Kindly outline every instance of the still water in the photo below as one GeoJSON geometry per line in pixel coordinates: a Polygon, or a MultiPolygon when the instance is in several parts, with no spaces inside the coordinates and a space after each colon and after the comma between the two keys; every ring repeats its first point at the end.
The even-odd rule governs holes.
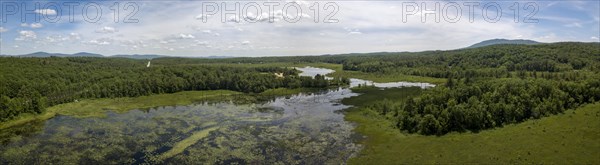
{"type": "MultiPolygon", "coordinates": [[[[426,83],[404,82],[395,82],[381,83],[377,83],[372,81],[359,79],[355,78],[350,78],[351,82],[349,87],[356,87],[360,85],[373,86],[381,88],[386,88],[407,87],[419,87],[423,89],[432,87],[436,87],[435,86],[434,84],[426,83]]],[[[303,72],[299,74],[302,76],[309,76],[313,77],[318,74],[323,75],[329,74],[334,72],[334,70],[322,68],[306,67],[302,68],[295,68],[303,72]]]]}
{"type": "MultiPolygon", "coordinates": [[[[142,110],[132,110],[125,113],[110,113],[104,118],[77,118],[69,116],[57,116],[46,121],[34,122],[23,126],[0,130],[0,164],[164,164],[197,164],[201,163],[224,164],[342,164],[360,150],[361,146],[353,143],[358,136],[352,132],[353,124],[345,121],[343,114],[339,111],[349,107],[339,103],[341,99],[358,95],[347,88],[336,89],[275,98],[265,102],[250,104],[235,104],[231,101],[215,103],[200,103],[183,106],[171,106],[142,110]]],[[[434,85],[423,83],[378,83],[357,79],[351,79],[352,85],[365,84],[377,86],[382,88],[408,86],[419,86],[425,89],[434,85]]],[[[307,67],[297,69],[302,71],[303,76],[325,75],[334,71],[327,69],[307,67]]]]}

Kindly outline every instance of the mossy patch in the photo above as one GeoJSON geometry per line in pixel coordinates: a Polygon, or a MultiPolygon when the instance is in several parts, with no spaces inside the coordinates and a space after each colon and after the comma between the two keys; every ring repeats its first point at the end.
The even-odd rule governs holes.
{"type": "Polygon", "coordinates": [[[161,154],[158,159],[164,160],[172,157],[182,152],[187,148],[192,145],[196,143],[200,140],[208,136],[210,132],[211,132],[220,128],[217,126],[213,126],[204,129],[200,131],[195,132],[189,137],[183,140],[176,143],[171,149],[166,152],[161,154]]]}

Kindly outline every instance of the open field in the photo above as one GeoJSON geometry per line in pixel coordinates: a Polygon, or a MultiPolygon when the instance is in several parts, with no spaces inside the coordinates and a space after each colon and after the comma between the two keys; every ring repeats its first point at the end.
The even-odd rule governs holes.
{"type": "MultiPolygon", "coordinates": [[[[441,136],[427,136],[404,133],[393,127],[393,123],[372,111],[356,108],[349,110],[346,114],[346,119],[358,124],[356,131],[366,136],[360,143],[366,146],[357,157],[350,159],[349,164],[434,164],[438,163],[449,164],[477,163],[484,164],[596,164],[600,163],[600,140],[600,102],[584,106],[575,110],[569,110],[562,114],[535,120],[531,120],[518,124],[508,125],[501,128],[482,131],[478,133],[452,133],[441,136]]],[[[369,98],[368,94],[354,98],[369,98]]]]}

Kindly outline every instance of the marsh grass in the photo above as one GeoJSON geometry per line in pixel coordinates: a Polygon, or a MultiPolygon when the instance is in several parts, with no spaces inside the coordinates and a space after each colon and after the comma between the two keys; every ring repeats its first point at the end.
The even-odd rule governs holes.
{"type": "Polygon", "coordinates": [[[95,99],[85,100],[58,105],[50,107],[42,114],[37,115],[29,114],[23,115],[16,119],[6,122],[0,124],[0,129],[6,128],[27,123],[36,120],[41,121],[49,119],[59,114],[81,118],[88,117],[106,117],[106,112],[110,111],[120,113],[135,109],[146,109],[163,106],[187,105],[202,101],[218,101],[231,99],[242,93],[225,90],[214,90],[212,91],[188,91],[169,94],[161,94],[137,97],[111,98],[95,99]]]}
{"type": "Polygon", "coordinates": [[[164,160],[173,157],[173,156],[181,153],[187,148],[198,142],[200,140],[208,136],[209,136],[210,132],[211,132],[220,128],[217,126],[212,126],[199,131],[195,132],[190,136],[181,141],[177,142],[171,149],[166,152],[161,154],[159,157],[160,160],[164,160]]]}
{"type": "Polygon", "coordinates": [[[370,105],[380,101],[389,100],[387,101],[399,102],[411,97],[421,94],[422,89],[418,87],[389,88],[385,89],[380,88],[367,86],[369,87],[358,87],[352,88],[352,91],[361,94],[360,96],[347,98],[342,100],[342,103],[348,105],[352,105],[360,107],[370,105]]]}
{"type": "Polygon", "coordinates": [[[321,90],[323,89],[313,88],[297,88],[293,89],[283,88],[277,88],[275,89],[269,89],[259,94],[259,96],[268,97],[286,96],[303,93],[307,93],[316,92],[321,90]]]}
{"type": "Polygon", "coordinates": [[[303,93],[307,93],[319,91],[321,89],[303,88],[290,89],[284,88],[279,88],[275,89],[270,89],[258,94],[246,94],[239,92],[224,90],[196,91],[187,91],[169,94],[159,94],[147,96],[134,97],[112,98],[92,99],[62,104],[50,107],[43,114],[24,114],[13,120],[0,123],[0,130],[34,121],[43,121],[52,118],[58,114],[71,116],[79,118],[92,117],[106,117],[106,112],[110,112],[123,113],[135,109],[147,109],[164,106],[187,105],[200,102],[213,101],[213,102],[230,101],[241,104],[255,103],[262,101],[267,101],[276,97],[303,93]]]}

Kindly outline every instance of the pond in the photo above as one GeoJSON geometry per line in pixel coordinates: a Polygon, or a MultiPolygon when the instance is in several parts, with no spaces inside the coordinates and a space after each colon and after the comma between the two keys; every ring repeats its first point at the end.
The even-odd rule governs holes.
{"type": "MultiPolygon", "coordinates": [[[[212,103],[200,103],[183,106],[171,106],[142,110],[132,110],[125,113],[109,113],[105,118],[79,118],[68,116],[57,116],[46,121],[34,122],[0,131],[0,164],[148,164],[195,164],[207,162],[218,164],[340,164],[359,152],[361,146],[354,143],[356,137],[361,137],[352,132],[353,124],[346,121],[340,111],[349,107],[341,104],[339,100],[358,95],[347,88],[339,88],[330,90],[274,98],[269,101],[251,104],[235,104],[231,101],[212,103]]],[[[301,70],[305,76],[324,75],[334,70],[307,67],[297,69],[301,70]]],[[[369,82],[357,79],[352,79],[353,84],[369,82]]],[[[394,86],[372,83],[383,88],[394,86]]],[[[394,84],[410,86],[415,84],[398,83],[394,84]]]]}
{"type": "MultiPolygon", "coordinates": [[[[351,82],[349,87],[356,87],[360,85],[373,86],[381,88],[387,88],[408,87],[419,87],[423,89],[428,88],[435,87],[435,85],[433,84],[427,83],[405,82],[395,82],[381,83],[377,83],[372,81],[359,79],[355,78],[350,78],[351,82]]],[[[334,70],[322,68],[309,67],[306,67],[302,68],[295,68],[298,70],[302,71],[301,76],[309,76],[313,77],[318,74],[323,75],[329,74],[334,72],[334,70]]]]}

